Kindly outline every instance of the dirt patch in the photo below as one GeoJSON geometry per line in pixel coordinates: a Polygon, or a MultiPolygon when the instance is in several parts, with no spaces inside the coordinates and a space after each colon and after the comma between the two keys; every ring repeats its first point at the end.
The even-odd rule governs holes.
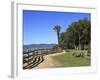
{"type": "Polygon", "coordinates": [[[47,55],[44,56],[44,61],[41,63],[36,67],[35,68],[35,69],[42,68],[55,68],[60,66],[61,64],[61,63],[56,61],[51,57],[54,56],[61,55],[65,53],[65,51],[64,51],[60,53],[51,54],[47,55]]]}

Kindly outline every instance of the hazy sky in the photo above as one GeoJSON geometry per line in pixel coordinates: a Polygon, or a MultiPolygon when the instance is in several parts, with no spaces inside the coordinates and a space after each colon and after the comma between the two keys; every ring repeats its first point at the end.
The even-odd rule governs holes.
{"type": "Polygon", "coordinates": [[[25,10],[23,10],[23,37],[24,35],[23,40],[24,38],[23,42],[24,40],[23,44],[35,44],[46,43],[50,44],[53,43],[57,43],[57,37],[56,33],[53,29],[55,25],[60,25],[61,27],[61,32],[65,31],[71,23],[76,21],[80,19],[84,19],[85,18],[90,19],[90,17],[91,17],[89,13],[81,13],[65,12],[55,12],[41,11],[25,10]]]}

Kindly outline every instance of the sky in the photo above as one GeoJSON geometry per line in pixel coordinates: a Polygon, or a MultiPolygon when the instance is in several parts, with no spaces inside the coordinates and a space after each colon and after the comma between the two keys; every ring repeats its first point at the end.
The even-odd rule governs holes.
{"type": "Polygon", "coordinates": [[[24,40],[23,44],[25,45],[32,44],[57,44],[57,35],[55,31],[53,30],[54,26],[59,25],[61,26],[61,32],[64,32],[72,22],[79,21],[77,20],[86,18],[90,20],[91,20],[91,16],[90,13],[83,13],[67,12],[59,12],[43,11],[39,11],[27,10],[23,10],[23,42],[24,40]]]}

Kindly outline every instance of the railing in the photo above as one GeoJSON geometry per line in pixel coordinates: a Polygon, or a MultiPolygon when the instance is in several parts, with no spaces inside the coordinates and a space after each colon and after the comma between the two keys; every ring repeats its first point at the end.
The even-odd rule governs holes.
{"type": "Polygon", "coordinates": [[[37,66],[44,61],[44,60],[43,56],[46,55],[55,53],[59,52],[59,50],[45,49],[35,49],[37,50],[28,51],[23,53],[23,69],[31,69],[37,66]]]}
{"type": "Polygon", "coordinates": [[[50,49],[36,49],[36,50],[24,52],[23,55],[23,69],[31,69],[35,67],[40,64],[40,63],[44,61],[44,60],[43,56],[48,54],[52,52],[51,51],[50,49]]]}

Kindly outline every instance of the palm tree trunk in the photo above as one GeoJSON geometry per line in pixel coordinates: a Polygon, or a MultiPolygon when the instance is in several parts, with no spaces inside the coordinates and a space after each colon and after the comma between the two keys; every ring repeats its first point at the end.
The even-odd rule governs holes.
{"type": "Polygon", "coordinates": [[[60,47],[60,43],[59,32],[57,32],[58,42],[58,49],[60,47]]]}

